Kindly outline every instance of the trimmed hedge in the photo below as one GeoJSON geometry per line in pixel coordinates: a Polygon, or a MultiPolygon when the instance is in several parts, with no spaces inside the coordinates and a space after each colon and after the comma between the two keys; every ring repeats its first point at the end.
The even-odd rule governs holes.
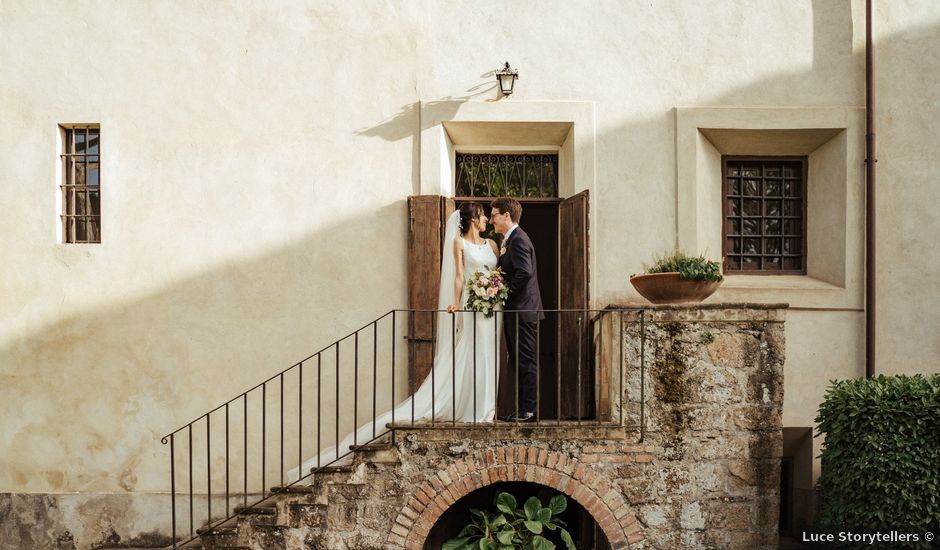
{"type": "Polygon", "coordinates": [[[819,481],[822,498],[819,521],[822,527],[870,532],[878,530],[900,530],[923,531],[940,526],[940,375],[880,376],[870,380],[858,379],[832,382],[816,419],[819,434],[826,435],[822,450],[822,472],[819,481]]]}

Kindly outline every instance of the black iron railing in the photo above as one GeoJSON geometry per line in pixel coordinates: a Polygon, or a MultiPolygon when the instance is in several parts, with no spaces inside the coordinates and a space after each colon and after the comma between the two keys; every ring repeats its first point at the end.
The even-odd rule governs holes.
{"type": "MultiPolygon", "coordinates": [[[[472,322],[472,357],[473,413],[470,421],[459,420],[453,398],[450,418],[416,418],[414,394],[402,388],[404,380],[398,372],[411,362],[411,373],[419,369],[420,346],[431,346],[427,358],[438,353],[437,325],[450,326],[451,362],[439,358],[438,368],[430,368],[432,410],[436,410],[435,377],[451,374],[451,396],[458,394],[456,345],[459,318],[443,310],[392,310],[161,438],[169,446],[172,534],[174,548],[196,538],[201,530],[215,527],[270,499],[272,495],[347,457],[356,447],[372,443],[390,433],[394,443],[394,427],[469,427],[513,426],[520,424],[518,349],[502,349],[500,343],[506,330],[520,331],[520,314],[533,312],[498,311],[493,324],[493,355],[503,360],[492,361],[496,415],[483,421],[478,419],[478,321],[484,313],[462,311],[464,321],[472,322]],[[431,338],[423,340],[413,337],[416,321],[430,322],[431,338]],[[345,450],[338,447],[343,435],[353,433],[352,445],[345,450]],[[371,418],[371,428],[361,438],[356,429],[371,418]],[[376,420],[391,409],[391,421],[377,427],[376,420]],[[412,406],[403,419],[394,413],[400,404],[407,412],[409,396],[412,406]],[[508,364],[501,378],[499,364],[508,358],[508,364]],[[196,498],[206,501],[197,513],[196,498]],[[333,398],[330,405],[324,403],[327,394],[333,398]],[[508,415],[513,419],[508,422],[499,419],[508,415]],[[324,457],[331,444],[336,448],[324,457]]],[[[640,387],[639,424],[641,440],[645,424],[644,310],[636,309],[557,309],[539,311],[545,316],[535,324],[536,398],[535,417],[525,426],[554,427],[580,425],[625,426],[624,345],[629,336],[624,322],[638,326],[640,387]],[[609,357],[604,365],[597,365],[596,357],[609,357]],[[606,330],[616,331],[616,336],[604,335],[606,330]]],[[[413,388],[421,380],[411,380],[413,388]]]]}

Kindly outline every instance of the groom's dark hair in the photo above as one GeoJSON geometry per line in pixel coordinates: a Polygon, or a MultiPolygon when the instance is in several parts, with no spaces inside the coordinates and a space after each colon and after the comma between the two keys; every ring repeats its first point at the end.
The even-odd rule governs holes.
{"type": "Polygon", "coordinates": [[[491,204],[491,208],[497,208],[502,213],[508,213],[513,223],[518,224],[521,218],[522,212],[522,205],[516,200],[509,197],[502,197],[497,199],[491,204]]]}

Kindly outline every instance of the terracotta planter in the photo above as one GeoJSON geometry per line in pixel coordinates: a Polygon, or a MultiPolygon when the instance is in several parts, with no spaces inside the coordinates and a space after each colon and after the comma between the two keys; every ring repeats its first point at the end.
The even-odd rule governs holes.
{"type": "Polygon", "coordinates": [[[720,285],[722,281],[704,281],[681,279],[679,272],[666,272],[668,273],[638,274],[631,276],[630,281],[638,292],[645,298],[655,304],[699,303],[715,292],[720,285]]]}

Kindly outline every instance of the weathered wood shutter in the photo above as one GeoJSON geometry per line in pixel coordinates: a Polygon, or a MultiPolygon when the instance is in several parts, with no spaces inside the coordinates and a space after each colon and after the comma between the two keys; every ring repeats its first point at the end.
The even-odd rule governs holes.
{"type": "MultiPolygon", "coordinates": [[[[455,208],[453,199],[436,195],[420,195],[408,197],[409,219],[408,273],[408,291],[409,309],[437,310],[445,222],[455,208]]],[[[430,313],[416,313],[409,316],[408,325],[409,355],[409,381],[413,392],[430,372],[433,362],[434,315],[430,313]]]]}
{"type": "MultiPolygon", "coordinates": [[[[589,196],[586,190],[561,202],[559,206],[559,309],[587,309],[589,305],[589,257],[588,242],[589,196]]],[[[580,331],[578,323],[578,314],[572,312],[560,314],[558,339],[561,355],[559,363],[563,386],[560,416],[564,418],[588,418],[594,415],[595,380],[589,347],[590,318],[588,313],[581,315],[580,331]],[[578,396],[578,353],[579,339],[581,352],[580,375],[580,400],[578,396]]]]}

